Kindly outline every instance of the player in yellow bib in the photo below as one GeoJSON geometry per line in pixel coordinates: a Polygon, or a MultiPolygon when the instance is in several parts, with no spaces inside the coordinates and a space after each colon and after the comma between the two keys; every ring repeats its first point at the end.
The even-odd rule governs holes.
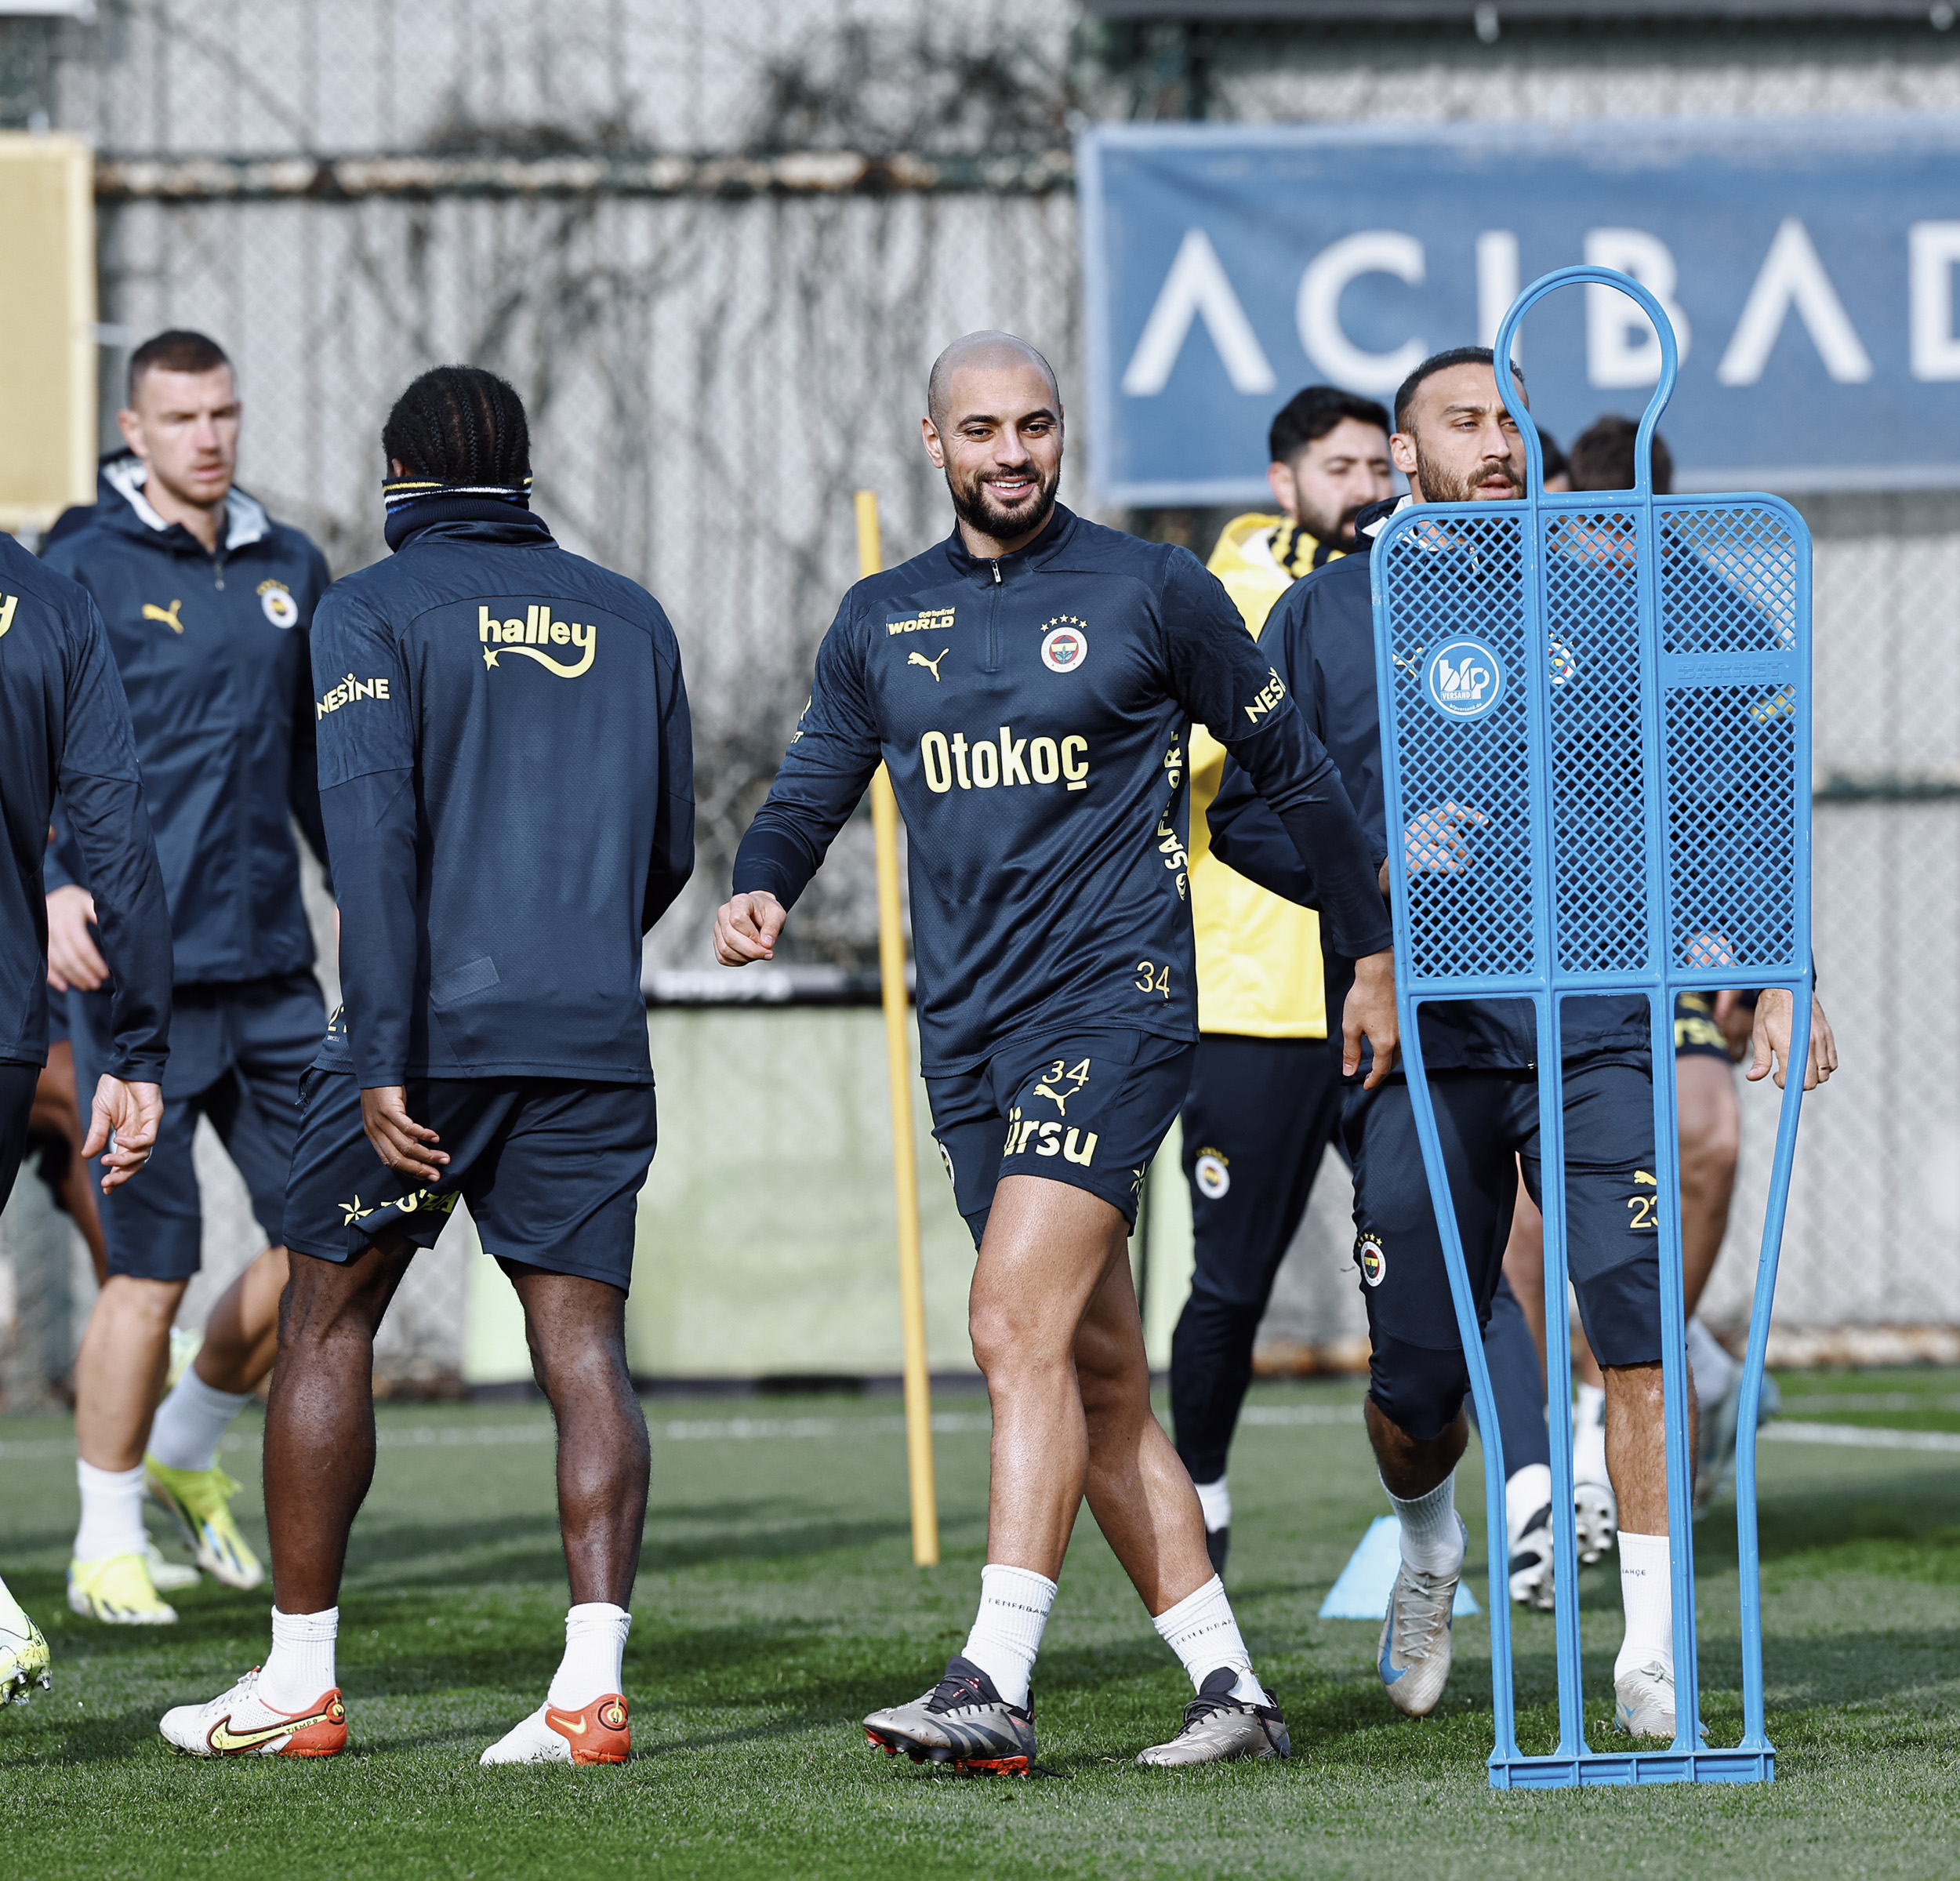
{"type": "MultiPolygon", "coordinates": [[[[1196,1249],[1192,1291],[1174,1334],[1170,1382],[1178,1450],[1199,1490],[1212,1563],[1222,1572],[1229,1536],[1226,1455],[1250,1380],[1254,1336],[1340,1115],[1338,1055],[1328,1050],[1318,917],[1237,875],[1210,853],[1204,812],[1219,786],[1225,749],[1200,726],[1192,727],[1190,880],[1196,952],[1200,1037],[1183,1116],[1183,1167],[1191,1191],[1196,1249]]],[[[1393,493],[1387,412],[1376,402],[1323,385],[1299,392],[1272,422],[1268,477],[1279,512],[1242,514],[1225,525],[1209,562],[1257,638],[1272,606],[1295,579],[1352,547],[1355,515],[1393,493]]]]}

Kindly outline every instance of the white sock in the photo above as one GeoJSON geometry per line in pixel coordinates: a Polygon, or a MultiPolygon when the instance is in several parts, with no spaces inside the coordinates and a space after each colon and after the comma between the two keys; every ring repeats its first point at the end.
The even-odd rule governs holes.
{"type": "Polygon", "coordinates": [[[145,1492],[143,1465],[122,1472],[97,1469],[78,1458],[77,1475],[82,1511],[74,1545],[74,1560],[92,1563],[120,1555],[145,1552],[147,1543],[140,1512],[145,1492]]]}
{"type": "Polygon", "coordinates": [[[1606,1462],[1605,1418],[1605,1393],[1602,1388],[1581,1383],[1577,1387],[1573,1426],[1573,1481],[1608,1484],[1610,1480],[1606,1462]]]}
{"type": "Polygon", "coordinates": [[[1229,1527],[1232,1511],[1227,1480],[1223,1475],[1214,1482],[1194,1485],[1201,1507],[1205,1528],[1209,1534],[1229,1527]]]}
{"type": "Polygon", "coordinates": [[[1049,1613],[1058,1591],[1057,1583],[1035,1572],[1007,1565],[989,1563],[983,1567],[982,1593],[976,1617],[961,1654],[987,1673],[1004,1701],[1022,1708],[1028,1705],[1032,1672],[1049,1613]]]}
{"type": "Polygon", "coordinates": [[[1618,1535],[1618,1551],[1625,1621],[1625,1636],[1615,1662],[1614,1677],[1657,1661],[1673,1672],[1670,1543],[1668,1536],[1632,1534],[1622,1529],[1618,1535]]]}
{"type": "Polygon", "coordinates": [[[1221,1578],[1214,1574],[1210,1581],[1153,1620],[1156,1631],[1180,1659],[1196,1691],[1210,1673],[1229,1668],[1237,1675],[1232,1695],[1246,1702],[1267,1703],[1267,1694],[1256,1676],[1221,1578]]]}
{"type": "Polygon", "coordinates": [[[1549,1507],[1552,1499],[1552,1478],[1548,1465],[1534,1464],[1523,1466],[1508,1478],[1505,1492],[1507,1526],[1510,1537],[1515,1540],[1533,1516],[1549,1507]]]}
{"type": "Polygon", "coordinates": [[[1686,1350],[1697,1394],[1704,1411],[1711,1411],[1729,1393],[1739,1368],[1736,1361],[1696,1316],[1689,1320],[1686,1327],[1686,1350]]]}
{"type": "Polygon", "coordinates": [[[168,1468],[200,1472],[215,1466],[218,1444],[236,1414],[256,1394],[222,1393],[199,1379],[194,1366],[188,1367],[155,1413],[148,1453],[168,1468]]]}
{"type": "Polygon", "coordinates": [[[632,1617],[625,1608],[607,1603],[590,1603],[571,1606],[566,1615],[564,1654],[548,1689],[546,1704],[564,1711],[580,1711],[603,1697],[623,1694],[622,1661],[632,1617]]]}
{"type": "Polygon", "coordinates": [[[1454,1506],[1454,1471],[1437,1487],[1421,1498],[1405,1501],[1388,1492],[1400,1525],[1400,1550],[1403,1561],[1416,1572],[1446,1575],[1461,1571],[1466,1546],[1464,1529],[1454,1506]]]}
{"type": "Polygon", "coordinates": [[[258,1679],[257,1695],[273,1709],[291,1715],[299,1713],[336,1686],[336,1649],[339,1614],[337,1607],[314,1614],[288,1614],[274,1607],[271,1610],[273,1643],[258,1679]]]}

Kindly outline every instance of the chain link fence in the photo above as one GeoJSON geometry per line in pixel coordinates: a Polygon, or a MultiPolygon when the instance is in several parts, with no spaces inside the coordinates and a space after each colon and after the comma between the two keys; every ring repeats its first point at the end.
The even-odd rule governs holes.
{"type": "MultiPolygon", "coordinates": [[[[915,553],[947,527],[943,493],[917,445],[924,372],[940,345],[970,327],[1007,326],[1041,345],[1081,412],[1077,236],[1067,146],[1080,116],[1336,119],[1561,118],[1960,108],[1960,38],[1919,20],[1576,27],[1504,21],[1365,31],[1123,24],[1041,0],[954,6],[913,0],[100,0],[95,20],[0,24],[0,118],[82,133],[97,145],[104,416],[116,408],[129,347],[165,324],[205,327],[234,354],[247,406],[241,479],[347,571],[381,554],[379,427],[396,392],[427,365],[465,358],[509,375],[532,412],[539,508],[567,545],[646,583],[676,621],[696,714],[701,848],[696,883],[651,943],[649,970],[705,964],[708,912],[783,746],[816,643],[856,568],[849,492],[881,492],[888,556],[915,553]]],[[[1960,643],[1960,499],[1817,499],[1820,768],[1834,781],[1817,820],[1820,960],[1847,1068],[1809,1110],[1780,1298],[1790,1328],[1960,1325],[1960,1098],[1954,988],[1960,876],[1960,736],[1947,709],[1960,643]]],[[[1338,1182],[1330,1179],[1295,1251],[1268,1328],[1272,1342],[1330,1350],[1357,1327],[1338,1182]]],[[[862,968],[876,946],[868,819],[845,830],[793,929],[797,959],[862,968]]],[[[465,1291],[461,1247],[419,1264],[390,1365],[404,1377],[454,1371],[465,1291]]],[[[71,1250],[29,1182],[6,1220],[16,1301],[57,1284],[71,1250]]],[[[81,1316],[18,1312],[0,1386],[18,1403],[81,1316]]],[[[212,1207],[203,1293],[224,1282],[256,1244],[238,1196],[212,1207]]],[[[1741,1222],[1767,1162],[1766,1105],[1750,1094],[1741,1222]]],[[[1733,1251],[1719,1273],[1710,1310],[1734,1316],[1752,1263],[1733,1251]]],[[[1208,547],[1206,518],[1103,517],[1208,547]]],[[[1063,499],[1094,511],[1078,444],[1063,499]]],[[[1593,412],[1547,415],[1568,435],[1593,412]]]]}

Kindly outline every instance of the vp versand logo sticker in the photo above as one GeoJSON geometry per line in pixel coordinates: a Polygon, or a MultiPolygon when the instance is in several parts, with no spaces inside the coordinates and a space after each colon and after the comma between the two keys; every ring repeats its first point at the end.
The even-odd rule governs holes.
{"type": "Polygon", "coordinates": [[[1505,684],[1502,667],[1493,648],[1480,640],[1466,637],[1453,640],[1438,648],[1426,663],[1424,675],[1425,690],[1433,705],[1448,718],[1468,721],[1481,717],[1494,706],[1502,695],[1505,684]]]}
{"type": "Polygon", "coordinates": [[[1371,1287],[1379,1287],[1385,1276],[1386,1267],[1385,1252],[1380,1240],[1374,1236],[1359,1237],[1356,1244],[1356,1259],[1366,1284],[1371,1287]]]}
{"type": "Polygon", "coordinates": [[[1045,666],[1051,671],[1063,673],[1076,670],[1085,662],[1088,648],[1085,623],[1076,616],[1059,616],[1051,622],[1041,642],[1041,657],[1045,666]]]}

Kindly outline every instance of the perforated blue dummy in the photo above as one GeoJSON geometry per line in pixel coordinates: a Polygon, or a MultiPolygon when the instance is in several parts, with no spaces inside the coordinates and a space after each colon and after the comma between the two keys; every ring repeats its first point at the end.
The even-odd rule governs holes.
{"type": "Polygon", "coordinates": [[[1638,302],[1658,335],[1663,369],[1635,441],[1636,483],[1632,491],[1547,495],[1537,430],[1505,373],[1498,380],[1524,441],[1528,474],[1523,501],[1408,507],[1383,528],[1370,560],[1388,829],[1404,833],[1393,899],[1399,1020],[1411,1094],[1486,1451],[1496,1744],[1489,1764],[1494,1787],[1769,1779],[1774,1752],[1765,1735],[1755,1500],[1755,1422],[1809,1033],[1811,692],[1809,536],[1791,506],[1770,496],[1654,496],[1650,441],[1676,379],[1676,340],[1664,311],[1637,282],[1606,269],[1574,267],[1534,282],[1508,313],[1494,350],[1506,360],[1523,314],[1559,288],[1621,291],[1638,302]],[[1537,1011],[1550,1402],[1569,1405],[1571,1391],[1559,1004],[1570,995],[1645,993],[1651,1008],[1667,1450],[1678,1737],[1667,1750],[1589,1748],[1584,1727],[1569,1418],[1552,1417],[1559,1738],[1548,1755],[1523,1754],[1515,1732],[1501,1440],[1421,1058],[1416,1009],[1427,1000],[1529,997],[1537,1011]],[[1692,1504],[1671,1014],[1676,990],[1778,986],[1794,994],[1795,1024],[1741,1388],[1736,1472],[1746,1725],[1738,1747],[1710,1748],[1698,1738],[1692,1504]]]}

